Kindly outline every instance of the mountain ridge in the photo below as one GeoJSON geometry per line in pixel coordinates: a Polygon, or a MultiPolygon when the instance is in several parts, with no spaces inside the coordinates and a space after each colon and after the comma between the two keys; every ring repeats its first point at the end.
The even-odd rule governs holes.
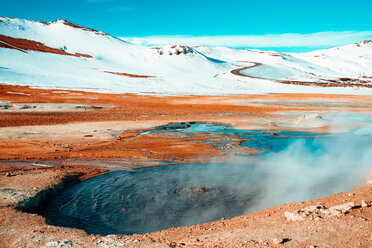
{"type": "Polygon", "coordinates": [[[0,70],[0,83],[25,85],[52,88],[57,87],[120,93],[131,93],[152,92],[160,94],[233,94],[284,93],[300,93],[369,94],[372,83],[372,47],[370,41],[364,41],[344,46],[303,53],[281,53],[273,51],[267,51],[200,46],[172,45],[161,47],[150,47],[133,44],[100,31],[80,26],[61,19],[47,23],[15,18],[0,17],[0,68],[7,68],[0,70]],[[240,67],[247,69],[239,70],[239,74],[230,73],[240,67]],[[252,68],[248,64],[260,64],[252,68]],[[322,89],[331,87],[333,90],[322,89]]]}

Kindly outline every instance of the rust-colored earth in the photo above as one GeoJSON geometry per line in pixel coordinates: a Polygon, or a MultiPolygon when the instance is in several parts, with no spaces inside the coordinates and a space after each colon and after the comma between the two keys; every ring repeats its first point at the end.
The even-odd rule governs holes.
{"type": "Polygon", "coordinates": [[[162,131],[150,132],[155,127],[174,122],[190,122],[197,121],[230,124],[235,128],[270,131],[285,130],[319,132],[325,133],[341,131],[362,125],[357,122],[339,126],[336,131],[325,119],[343,113],[371,114],[372,96],[293,94],[243,95],[223,96],[172,96],[94,93],[55,89],[49,90],[20,86],[0,85],[0,247],[72,247],[105,247],[334,247],[370,247],[372,226],[371,187],[365,187],[308,202],[293,203],[230,219],[187,227],[181,227],[154,233],[128,236],[124,235],[110,236],[88,235],[84,231],[48,225],[41,216],[20,211],[20,206],[26,207],[41,192],[51,192],[65,182],[82,180],[105,172],[101,169],[89,169],[85,167],[99,167],[132,169],[162,165],[164,161],[172,163],[208,162],[212,159],[222,162],[235,154],[254,154],[262,152],[252,148],[239,146],[240,138],[233,135],[228,138],[206,133],[178,136],[162,131]],[[311,205],[321,204],[328,207],[353,201],[356,206],[343,215],[320,220],[286,221],[283,211],[295,211],[311,205]],[[213,145],[227,140],[227,144],[223,149],[213,145]],[[43,110],[40,106],[47,106],[48,110],[43,110]],[[362,199],[367,205],[362,206],[362,199]]]}
{"type": "Polygon", "coordinates": [[[60,49],[53,48],[49,47],[44,44],[40,42],[35,41],[26,39],[15,38],[8,36],[7,36],[0,34],[0,47],[12,49],[15,49],[22,52],[27,53],[27,51],[36,51],[41,52],[58,54],[62,55],[73,56],[79,57],[92,58],[92,56],[86,54],[76,53],[75,54],[69,53],[60,49]]]}
{"type": "Polygon", "coordinates": [[[126,73],[117,72],[103,71],[106,73],[117,75],[121,76],[125,76],[135,78],[154,78],[154,76],[141,75],[126,73]]]}

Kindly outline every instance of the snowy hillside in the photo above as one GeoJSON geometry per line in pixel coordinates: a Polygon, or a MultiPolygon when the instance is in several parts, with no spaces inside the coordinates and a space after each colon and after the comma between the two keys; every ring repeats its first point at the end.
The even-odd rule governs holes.
{"type": "Polygon", "coordinates": [[[122,93],[139,93],[150,92],[166,94],[246,94],[276,92],[298,92],[358,94],[372,94],[372,42],[362,42],[341,47],[301,54],[286,54],[267,51],[203,47],[191,47],[171,44],[166,47],[150,47],[134,45],[98,31],[86,28],[61,20],[49,23],[44,23],[12,18],[0,18],[0,83],[26,85],[48,88],[60,88],[122,93]]]}

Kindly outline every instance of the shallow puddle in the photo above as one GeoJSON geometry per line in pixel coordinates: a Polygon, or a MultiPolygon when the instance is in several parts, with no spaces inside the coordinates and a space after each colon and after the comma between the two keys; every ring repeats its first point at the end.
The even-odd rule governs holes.
{"type": "MultiPolygon", "coordinates": [[[[284,149],[294,142],[300,140],[307,142],[309,147],[311,146],[316,138],[329,136],[328,134],[304,132],[288,131],[277,131],[255,130],[245,130],[235,129],[230,125],[215,123],[201,123],[195,122],[190,124],[178,125],[173,124],[171,129],[168,125],[159,127],[153,131],[162,130],[166,130],[172,133],[176,136],[180,136],[183,134],[195,135],[200,134],[207,134],[211,137],[204,142],[214,143],[215,147],[222,146],[230,143],[234,138],[242,141],[239,142],[239,146],[251,148],[263,152],[259,155],[263,155],[268,152],[278,152],[284,149]]],[[[241,155],[244,156],[257,156],[257,154],[253,154],[251,155],[241,155]]],[[[312,147],[314,150],[316,147],[312,147]]]]}

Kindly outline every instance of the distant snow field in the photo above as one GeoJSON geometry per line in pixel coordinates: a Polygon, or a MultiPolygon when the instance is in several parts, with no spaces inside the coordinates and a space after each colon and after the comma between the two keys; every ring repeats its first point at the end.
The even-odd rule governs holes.
{"type": "Polygon", "coordinates": [[[62,20],[51,23],[43,23],[26,20],[0,17],[0,83],[32,86],[46,88],[56,88],[115,93],[143,93],[221,95],[228,94],[293,93],[352,94],[372,95],[372,41],[365,41],[354,44],[306,53],[278,53],[274,51],[266,51],[199,46],[192,47],[172,44],[165,47],[151,47],[136,45],[97,31],[77,26],[62,20]],[[263,64],[241,71],[241,75],[234,75],[230,71],[254,65],[254,63],[263,64]],[[282,84],[278,80],[288,82],[282,84]],[[341,85],[346,87],[331,87],[341,85]],[[306,82],[301,84],[292,82],[306,82]]]}

